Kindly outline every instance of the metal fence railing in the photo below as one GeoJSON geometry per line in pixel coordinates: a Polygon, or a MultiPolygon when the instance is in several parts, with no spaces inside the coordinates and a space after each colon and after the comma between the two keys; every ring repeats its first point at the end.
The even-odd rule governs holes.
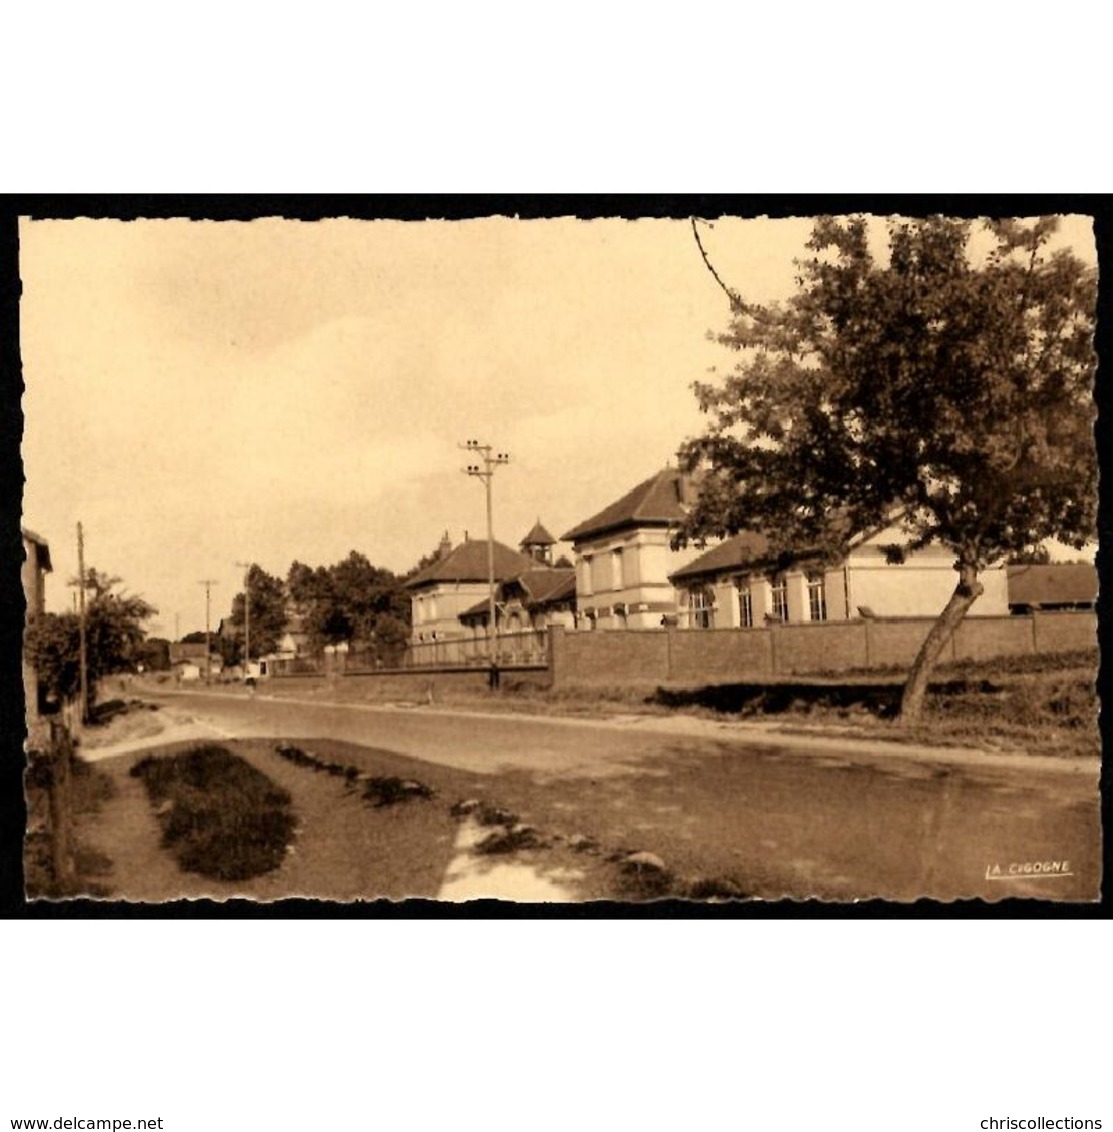
{"type": "MultiPolygon", "coordinates": [[[[342,652],[329,652],[322,656],[304,656],[269,659],[267,674],[271,676],[301,676],[358,673],[418,668],[468,668],[489,666],[492,654],[492,642],[485,636],[469,636],[443,640],[416,642],[394,649],[354,645],[342,652]]],[[[543,668],[548,664],[548,633],[545,628],[501,634],[497,636],[497,653],[500,666],[525,666],[543,668]]]]}
{"type": "MultiPolygon", "coordinates": [[[[492,643],[485,635],[434,641],[412,643],[407,649],[401,666],[409,668],[424,667],[476,667],[490,664],[492,653],[492,643]]],[[[548,632],[544,629],[499,634],[494,643],[500,665],[505,666],[546,666],[548,658],[548,632]]]]}

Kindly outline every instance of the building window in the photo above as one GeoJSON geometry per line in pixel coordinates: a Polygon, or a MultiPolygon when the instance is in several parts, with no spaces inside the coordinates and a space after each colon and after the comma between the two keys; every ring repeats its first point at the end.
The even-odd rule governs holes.
{"type": "Polygon", "coordinates": [[[709,629],[713,627],[714,621],[713,596],[708,589],[702,588],[689,592],[689,601],[690,623],[694,628],[709,629]]]}
{"type": "Polygon", "coordinates": [[[785,577],[781,575],[770,580],[772,615],[773,621],[788,622],[787,582],[785,577]]]}
{"type": "Polygon", "coordinates": [[[827,612],[825,590],[825,577],[823,571],[811,571],[806,574],[809,606],[809,613],[811,621],[825,621],[827,617],[827,612]]]}
{"type": "Polygon", "coordinates": [[[611,561],[612,575],[611,581],[612,583],[611,588],[615,590],[622,589],[624,585],[623,566],[623,550],[619,548],[612,551],[611,561]]]}
{"type": "Polygon", "coordinates": [[[752,628],[754,624],[753,613],[753,597],[748,579],[738,579],[737,586],[739,599],[740,625],[744,628],[752,628]]]}

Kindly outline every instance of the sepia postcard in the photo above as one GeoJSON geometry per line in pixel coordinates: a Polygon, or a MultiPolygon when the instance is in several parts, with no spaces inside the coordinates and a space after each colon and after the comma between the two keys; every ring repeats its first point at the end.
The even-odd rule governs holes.
{"type": "Polygon", "coordinates": [[[1066,212],[905,216],[815,208],[813,215],[754,216],[743,198],[622,216],[561,215],[560,207],[380,216],[369,215],[242,215],[26,216],[19,223],[26,720],[25,897],[157,904],[184,899],[473,902],[745,905],[775,901],[1097,901],[1102,863],[1097,674],[1096,250],[1092,217],[1066,212]]]}

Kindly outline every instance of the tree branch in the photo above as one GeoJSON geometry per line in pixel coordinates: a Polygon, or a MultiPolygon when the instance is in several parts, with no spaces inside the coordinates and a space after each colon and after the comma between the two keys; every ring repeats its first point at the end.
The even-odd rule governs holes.
{"type": "Polygon", "coordinates": [[[729,298],[734,309],[741,309],[744,305],[741,297],[726,284],[717,272],[708,257],[699,235],[697,225],[697,217],[690,218],[694,238],[702,258],[707,268],[719,286],[729,298]]]}

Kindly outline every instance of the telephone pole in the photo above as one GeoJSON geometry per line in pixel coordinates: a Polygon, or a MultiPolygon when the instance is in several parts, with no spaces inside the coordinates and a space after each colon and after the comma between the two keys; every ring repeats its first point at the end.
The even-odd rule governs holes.
{"type": "Polygon", "coordinates": [[[495,599],[492,481],[495,468],[509,463],[509,455],[505,453],[495,453],[491,445],[483,444],[476,440],[468,440],[462,448],[477,455],[483,463],[468,465],[464,470],[467,475],[483,479],[486,493],[488,578],[489,592],[489,627],[492,663],[498,664],[498,646],[495,599]]]}
{"type": "Polygon", "coordinates": [[[245,570],[244,583],[244,607],[245,629],[244,664],[244,675],[245,681],[250,675],[249,671],[250,649],[250,592],[249,587],[251,563],[237,561],[236,565],[241,567],[245,570]]]}
{"type": "Polygon", "coordinates": [[[199,584],[205,586],[205,621],[206,643],[206,684],[211,683],[211,647],[210,624],[210,586],[217,584],[217,580],[211,579],[202,579],[199,584]]]}
{"type": "Polygon", "coordinates": [[[80,709],[80,719],[82,726],[88,722],[88,685],[86,623],[86,578],[84,562],[84,539],[82,522],[77,522],[77,543],[79,574],[78,599],[79,603],[79,659],[81,704],[80,709]]]}

